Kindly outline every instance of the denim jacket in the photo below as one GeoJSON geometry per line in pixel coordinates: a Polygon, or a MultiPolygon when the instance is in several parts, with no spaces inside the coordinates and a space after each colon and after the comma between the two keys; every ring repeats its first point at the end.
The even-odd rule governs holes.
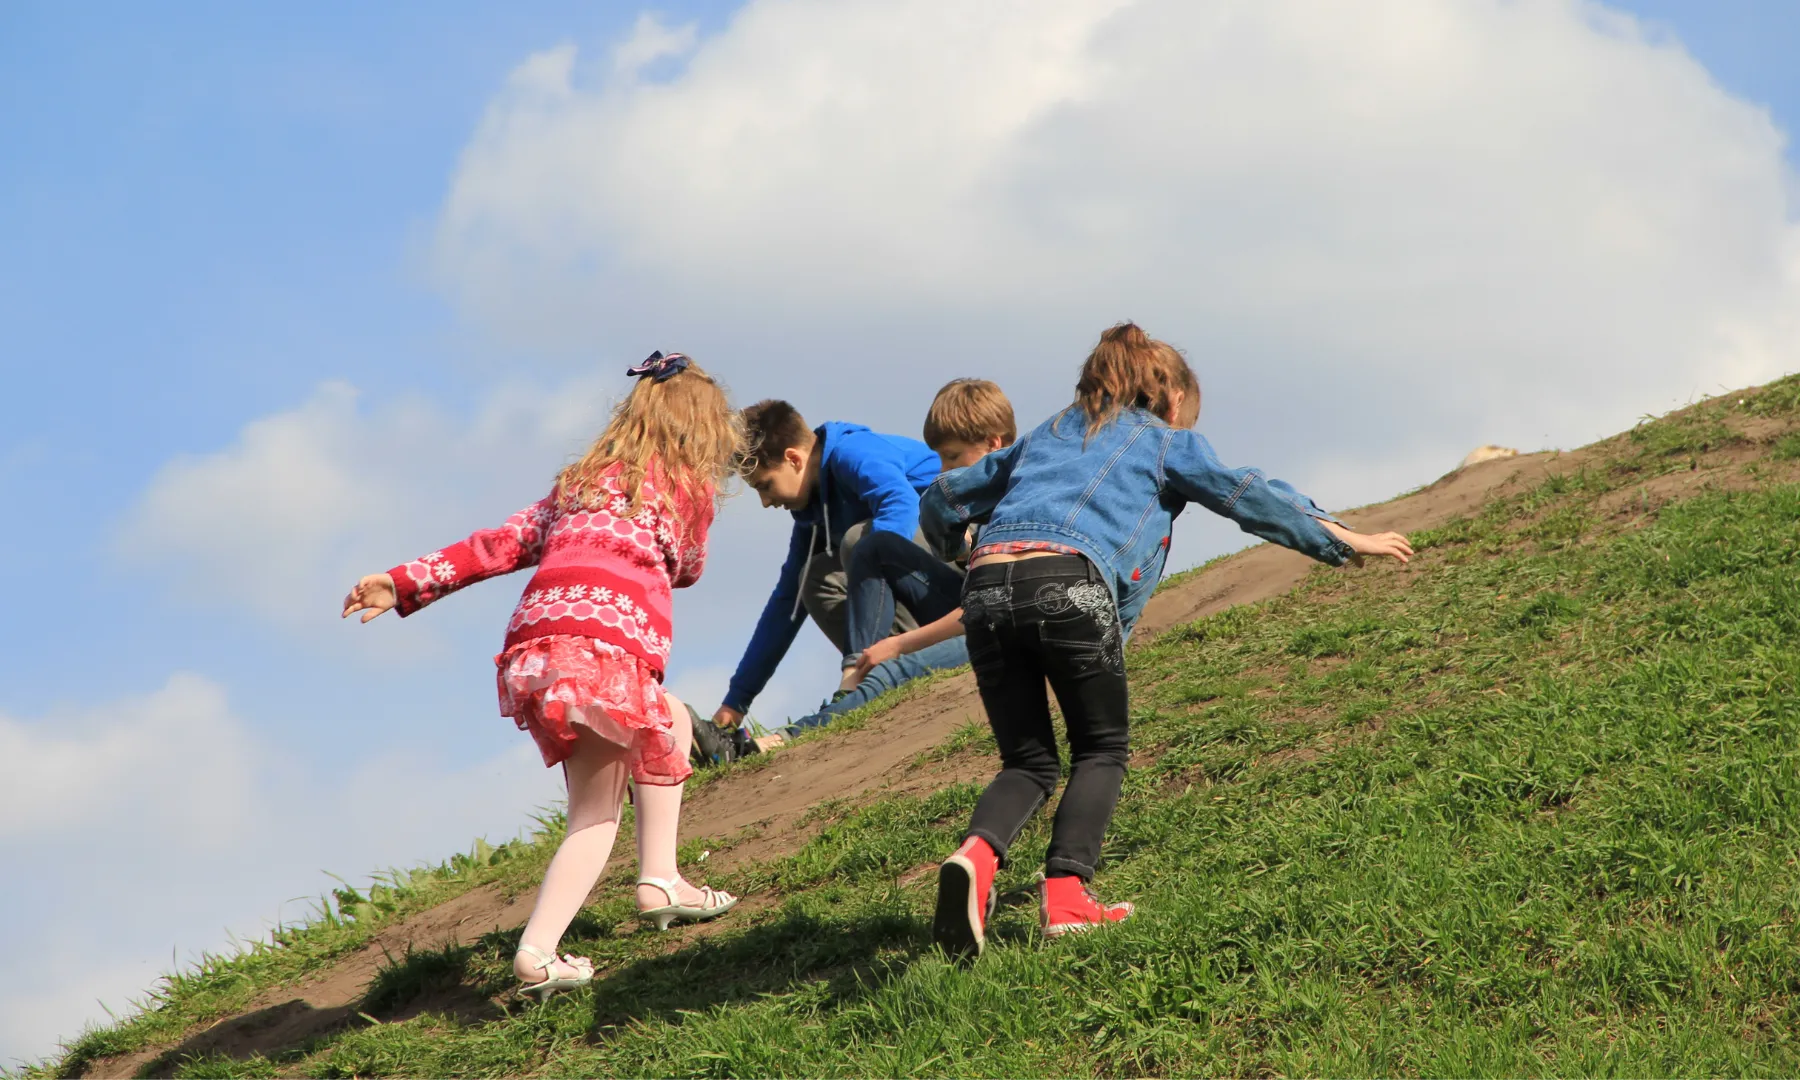
{"type": "Polygon", "coordinates": [[[1175,428],[1142,409],[1128,409],[1086,438],[1084,413],[1070,408],[1047,421],[1005,449],[991,453],[969,467],[942,474],[921,496],[921,523],[927,538],[945,558],[959,554],[965,525],[982,521],[981,544],[1024,541],[1050,542],[1078,550],[1100,570],[1111,587],[1123,630],[1128,634],[1164,572],[1173,520],[1190,501],[1237,522],[1245,531],[1332,565],[1341,565],[1353,552],[1319,525],[1316,519],[1337,520],[1282,481],[1265,479],[1256,469],[1227,469],[1204,438],[1191,430],[1175,428]]]}

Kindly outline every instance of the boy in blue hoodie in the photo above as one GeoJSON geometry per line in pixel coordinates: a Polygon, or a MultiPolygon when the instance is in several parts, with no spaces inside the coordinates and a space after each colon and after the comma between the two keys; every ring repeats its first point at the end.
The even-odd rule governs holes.
{"type": "MultiPolygon", "coordinates": [[[[969,662],[960,619],[963,570],[953,563],[940,562],[931,552],[893,535],[875,533],[856,546],[848,572],[849,656],[857,661],[854,671],[846,670],[845,681],[861,680],[809,715],[793,722],[780,731],[787,738],[826,724],[900,686],[934,672],[963,666],[969,662]],[[896,610],[908,610],[916,620],[933,620],[918,628],[890,635],[896,610]]],[[[972,465],[987,454],[1007,447],[1016,439],[1016,422],[1011,404],[997,384],[983,379],[958,378],[945,385],[934,398],[923,425],[924,442],[936,452],[943,472],[972,465]]]]}
{"type": "MultiPolygon", "coordinates": [[[[764,400],[743,410],[746,437],[739,468],[764,505],[789,510],[794,520],[787,558],[713,722],[721,728],[736,727],[778,666],[802,624],[810,616],[847,661],[848,674],[855,673],[849,646],[846,568],[855,545],[872,532],[887,532],[912,540],[918,537],[919,495],[939,474],[938,454],[918,440],[877,433],[861,425],[831,422],[810,429],[796,409],[784,400],[764,400]]],[[[894,628],[902,632],[915,626],[909,615],[898,615],[894,628]]]]}

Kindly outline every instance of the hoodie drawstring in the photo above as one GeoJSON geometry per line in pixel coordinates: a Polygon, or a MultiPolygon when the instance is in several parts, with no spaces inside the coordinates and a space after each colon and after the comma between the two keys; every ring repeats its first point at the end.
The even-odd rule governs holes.
{"type": "Polygon", "coordinates": [[[790,621],[798,619],[802,610],[805,586],[809,576],[809,572],[817,537],[818,525],[815,521],[809,536],[808,551],[807,556],[803,564],[801,579],[796,590],[796,598],[793,609],[790,614],[790,621]]]}
{"type": "MultiPolygon", "coordinates": [[[[803,589],[808,578],[820,524],[815,521],[809,538],[807,558],[803,564],[799,591],[797,590],[795,605],[790,615],[790,620],[799,619],[803,605],[803,589]]],[[[834,549],[831,539],[828,503],[821,496],[821,507],[826,536],[826,555],[834,555],[834,549]]]]}
{"type": "MultiPolygon", "coordinates": [[[[807,558],[803,564],[801,577],[794,607],[790,615],[790,621],[800,618],[803,605],[803,591],[809,575],[810,566],[816,546],[819,524],[815,521],[809,538],[807,558]]],[[[826,536],[826,555],[834,555],[829,516],[829,500],[822,477],[815,496],[819,499],[826,536]]],[[[823,463],[821,459],[821,473],[823,463]]]]}

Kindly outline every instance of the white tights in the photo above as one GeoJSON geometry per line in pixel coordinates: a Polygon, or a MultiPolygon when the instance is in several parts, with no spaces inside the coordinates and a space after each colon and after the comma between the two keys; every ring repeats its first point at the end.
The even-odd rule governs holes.
{"type": "MultiPolygon", "coordinates": [[[[521,941],[556,956],[561,938],[605,869],[619,827],[628,775],[625,749],[574,723],[577,740],[574,751],[564,764],[568,793],[568,832],[547,870],[521,941]]],[[[701,893],[680,879],[676,859],[676,844],[683,785],[638,784],[635,788],[636,827],[640,877],[659,877],[677,883],[677,902],[700,903],[701,893]]],[[[685,705],[672,694],[665,694],[674,723],[671,734],[684,761],[691,745],[692,731],[685,705]]],[[[547,972],[540,973],[527,953],[515,959],[516,974],[527,981],[572,974],[560,960],[547,972]]],[[[658,887],[638,886],[639,908],[659,907],[670,902],[658,887]]]]}

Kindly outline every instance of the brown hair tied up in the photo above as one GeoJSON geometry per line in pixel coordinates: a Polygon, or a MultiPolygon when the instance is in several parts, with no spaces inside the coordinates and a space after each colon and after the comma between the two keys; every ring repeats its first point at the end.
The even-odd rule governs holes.
{"type": "MultiPolygon", "coordinates": [[[[1122,322],[1105,331],[1083,366],[1076,388],[1075,408],[1079,408],[1086,416],[1085,435],[1089,437],[1127,408],[1138,408],[1167,419],[1178,391],[1196,399],[1192,404],[1197,414],[1198,382],[1179,351],[1162,341],[1151,338],[1133,322],[1122,322]],[[1196,388],[1192,394],[1186,394],[1188,386],[1196,388]]],[[[1189,403],[1184,401],[1184,415],[1189,403]]]]}

